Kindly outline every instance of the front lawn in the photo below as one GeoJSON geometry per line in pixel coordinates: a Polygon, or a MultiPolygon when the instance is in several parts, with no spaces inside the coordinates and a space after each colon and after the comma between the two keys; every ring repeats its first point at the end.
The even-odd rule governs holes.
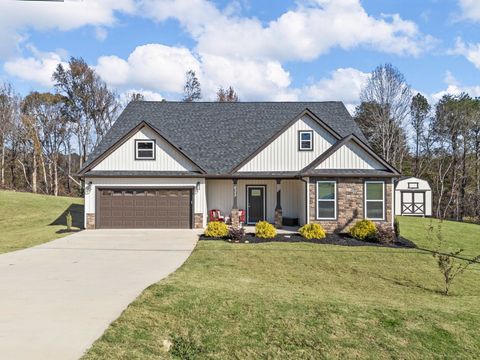
{"type": "Polygon", "coordinates": [[[66,211],[70,211],[73,217],[74,230],[83,226],[83,199],[66,197],[58,197],[9,191],[0,191],[0,253],[17,250],[37,245],[66,235],[63,231],[66,229],[65,215],[66,211]]]}
{"type": "MultiPolygon", "coordinates": [[[[232,244],[216,241],[201,241],[188,261],[171,276],[148,289],[128,307],[86,354],[85,359],[132,359],[183,358],[245,359],[398,358],[476,358],[480,352],[480,265],[473,266],[453,285],[451,297],[441,296],[441,276],[431,255],[418,249],[398,249],[371,247],[343,247],[328,245],[296,243],[232,244]],[[165,339],[174,343],[173,349],[168,354],[163,347],[165,339]]],[[[480,253],[480,226],[448,222],[443,225],[450,245],[463,246],[470,255],[480,253]]],[[[427,220],[401,218],[402,234],[422,247],[433,247],[424,238],[427,220]]]]}

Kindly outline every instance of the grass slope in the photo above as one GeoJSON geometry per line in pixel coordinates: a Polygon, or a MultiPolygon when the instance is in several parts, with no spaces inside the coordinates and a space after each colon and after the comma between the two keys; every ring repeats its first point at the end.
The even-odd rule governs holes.
{"type": "Polygon", "coordinates": [[[75,227],[82,227],[83,205],[83,200],[78,198],[58,197],[8,191],[0,191],[0,253],[8,252],[33,246],[58,238],[65,235],[62,231],[66,229],[65,217],[65,213],[68,209],[72,214],[75,227]]]}
{"type": "MultiPolygon", "coordinates": [[[[375,248],[349,248],[337,246],[306,244],[233,244],[202,240],[184,265],[171,276],[146,290],[108,329],[86,354],[85,359],[136,359],[179,358],[246,359],[399,358],[406,359],[461,358],[476,358],[480,352],[480,275],[480,265],[473,266],[454,284],[451,297],[441,296],[441,276],[431,255],[418,250],[375,248]],[[175,342],[174,352],[166,353],[162,345],[165,339],[175,342]]],[[[451,246],[463,246],[470,253],[480,253],[480,226],[446,221],[444,228],[451,246]]],[[[423,247],[434,247],[424,239],[427,219],[401,218],[402,234],[423,247]]]]}

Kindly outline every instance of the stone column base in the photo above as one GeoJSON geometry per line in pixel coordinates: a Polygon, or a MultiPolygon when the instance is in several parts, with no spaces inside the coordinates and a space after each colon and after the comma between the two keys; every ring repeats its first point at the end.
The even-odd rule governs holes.
{"type": "Polygon", "coordinates": [[[278,228],[282,228],[283,224],[283,213],[281,208],[277,208],[276,210],[275,208],[275,217],[274,215],[275,227],[278,228]]]}
{"type": "Polygon", "coordinates": [[[202,229],[204,227],[203,224],[203,213],[195,213],[194,216],[194,228],[197,229],[202,229]]]}
{"type": "Polygon", "coordinates": [[[232,209],[231,214],[231,226],[235,229],[239,229],[240,227],[240,223],[239,210],[237,209],[232,209]]]}
{"type": "Polygon", "coordinates": [[[95,229],[95,214],[93,213],[87,213],[86,216],[86,223],[85,228],[89,230],[94,229],[95,229]]]}

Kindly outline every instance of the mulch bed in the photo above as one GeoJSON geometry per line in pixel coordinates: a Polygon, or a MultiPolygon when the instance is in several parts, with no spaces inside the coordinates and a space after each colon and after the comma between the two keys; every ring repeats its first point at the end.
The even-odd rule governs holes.
{"type": "MultiPolygon", "coordinates": [[[[400,237],[392,244],[383,244],[374,242],[360,241],[353,238],[346,234],[327,234],[326,238],[322,239],[315,239],[307,240],[297,233],[289,234],[278,234],[275,238],[269,239],[258,238],[252,233],[247,233],[241,243],[250,243],[254,244],[261,243],[272,243],[276,242],[291,243],[308,243],[323,244],[345,246],[372,246],[379,247],[402,248],[416,248],[417,246],[412,242],[404,238],[400,237]]],[[[227,238],[211,238],[203,235],[200,235],[200,240],[215,240],[236,243],[232,240],[227,238]]]]}

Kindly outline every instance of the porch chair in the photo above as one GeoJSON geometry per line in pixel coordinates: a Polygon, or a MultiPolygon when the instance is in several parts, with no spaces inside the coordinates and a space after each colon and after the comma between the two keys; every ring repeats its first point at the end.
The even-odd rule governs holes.
{"type": "Polygon", "coordinates": [[[240,224],[245,224],[246,220],[246,211],[242,209],[240,209],[239,212],[239,220],[240,224]]]}
{"type": "Polygon", "coordinates": [[[209,211],[209,221],[212,222],[212,221],[225,222],[225,217],[221,215],[221,213],[219,209],[213,209],[209,211]]]}

